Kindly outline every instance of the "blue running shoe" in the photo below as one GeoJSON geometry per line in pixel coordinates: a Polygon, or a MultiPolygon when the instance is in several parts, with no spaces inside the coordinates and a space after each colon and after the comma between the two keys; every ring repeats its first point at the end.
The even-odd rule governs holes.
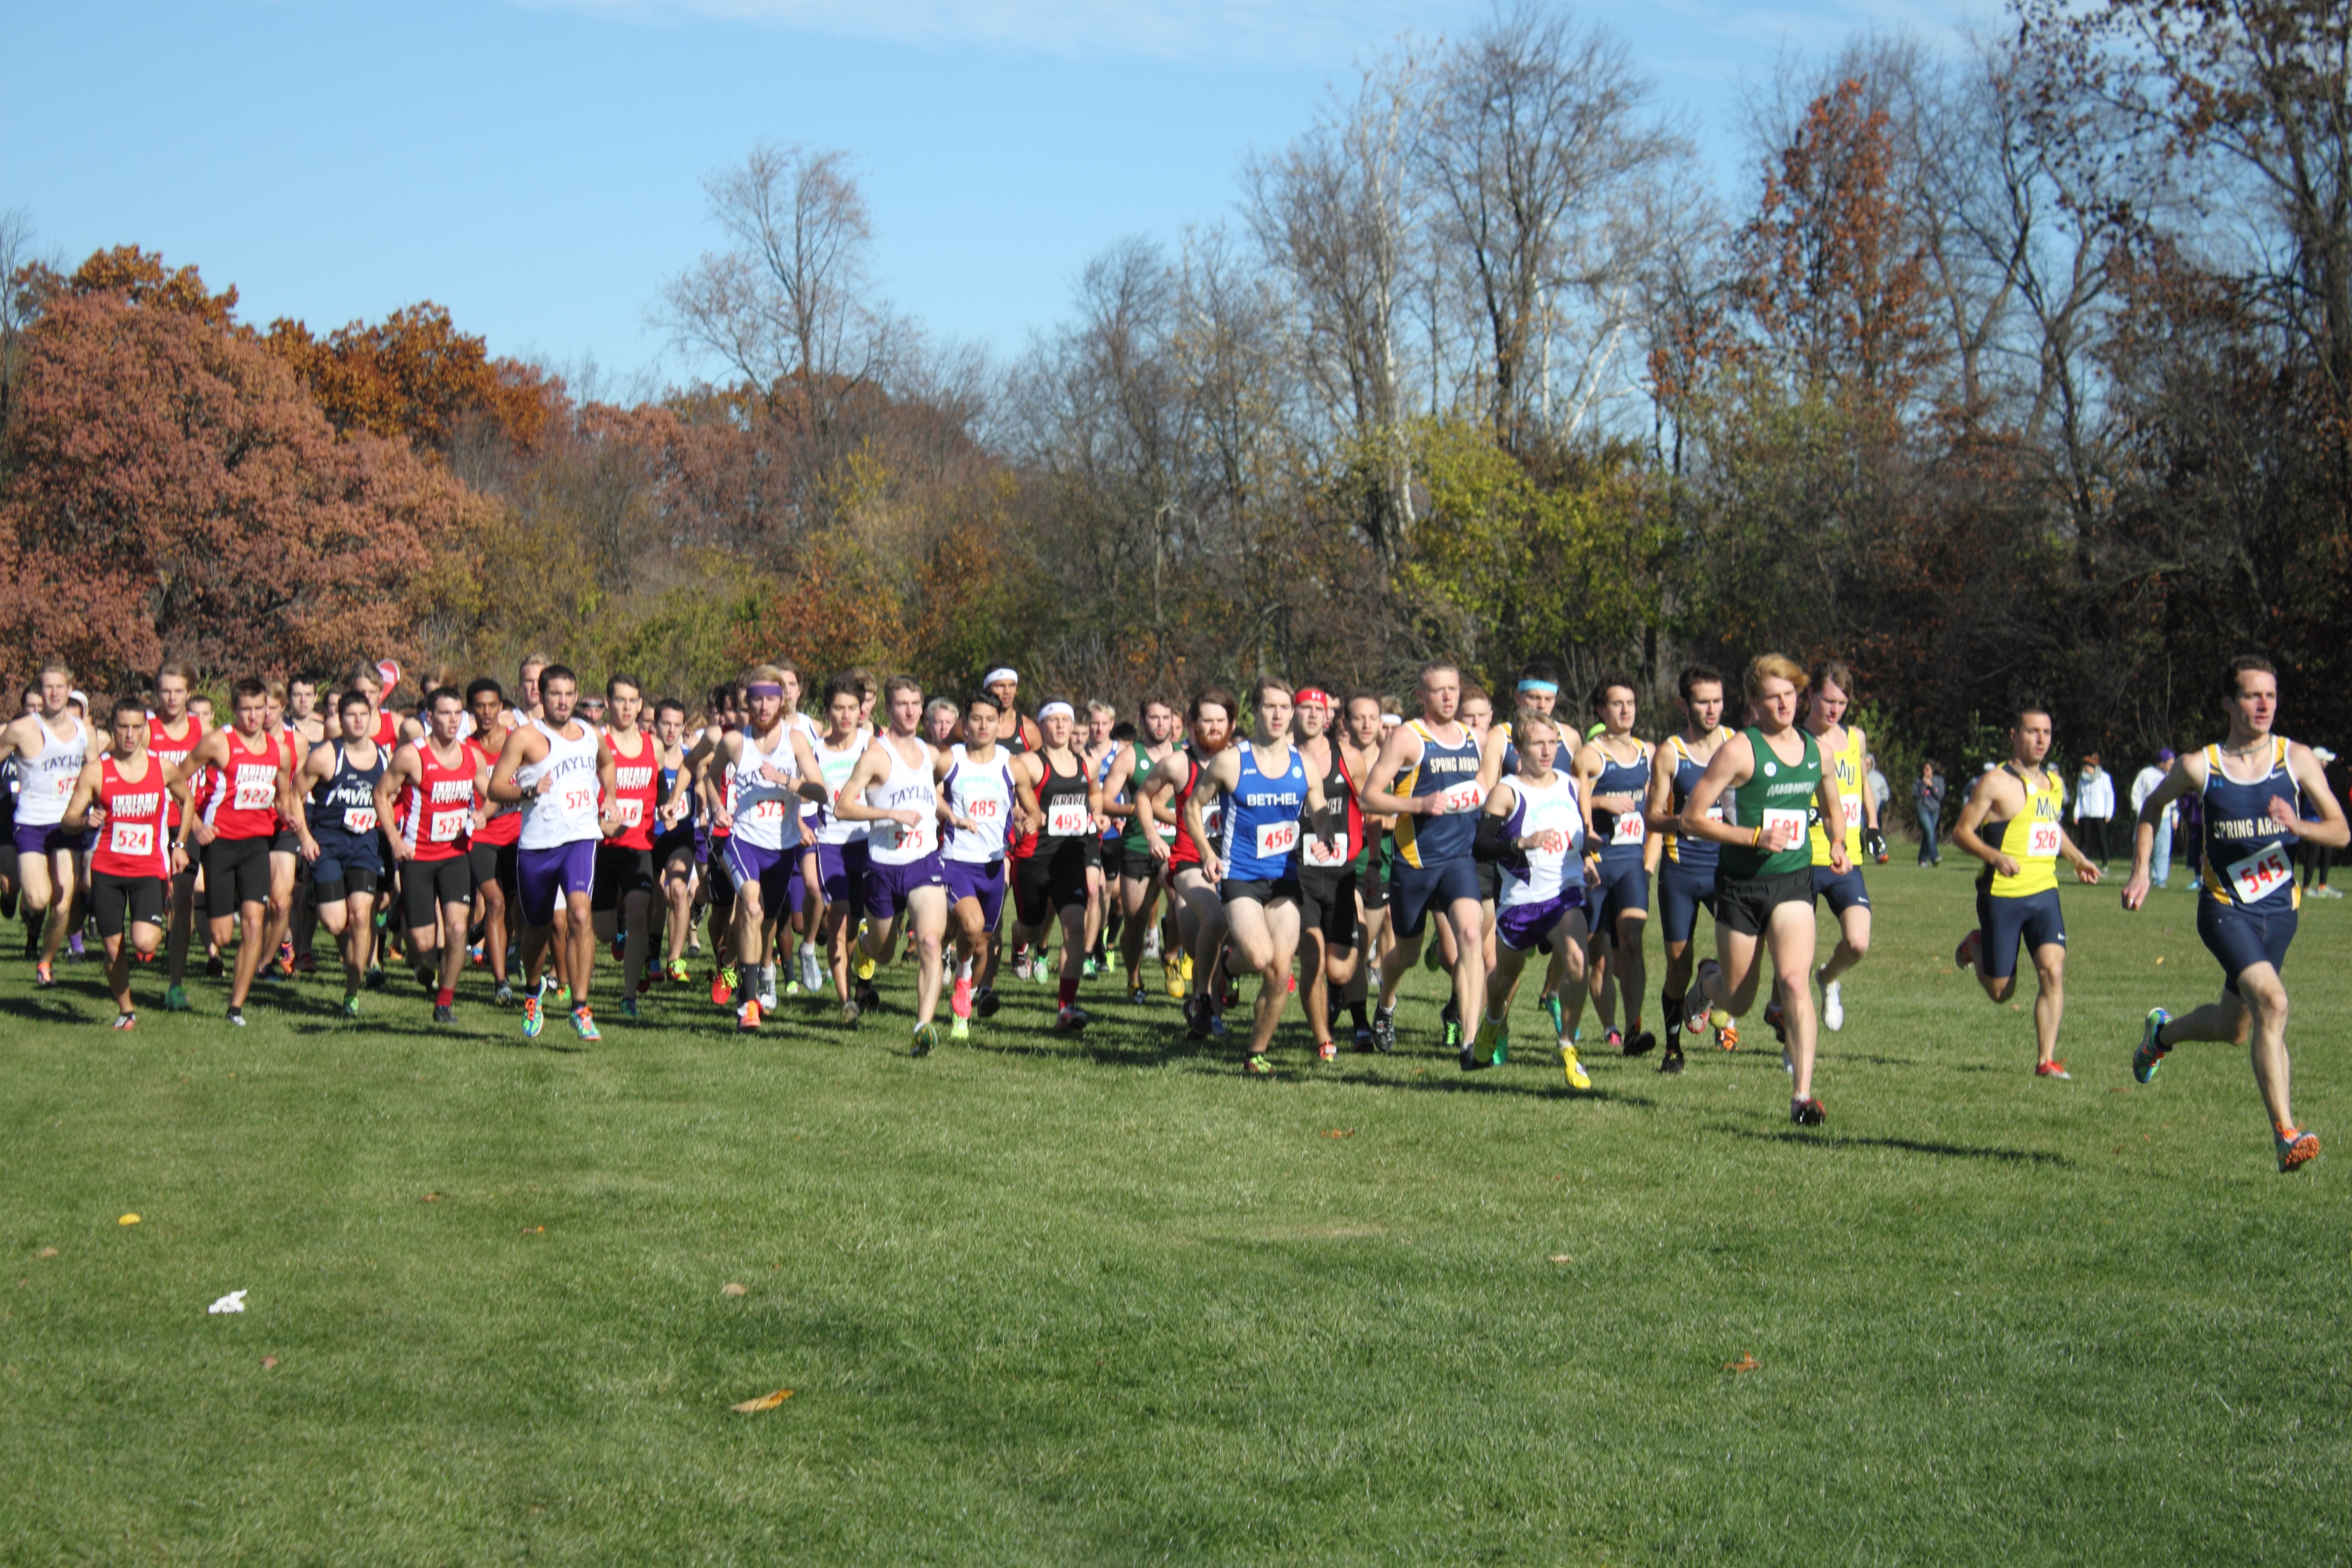
{"type": "Polygon", "coordinates": [[[2171,1016],[2165,1008],[2153,1008],[2146,1016],[2142,1037],[2133,1055],[2131,1066],[2134,1079],[2138,1084],[2147,1085],[2152,1082],[2169,1049],[2158,1043],[2159,1031],[2171,1016]]]}

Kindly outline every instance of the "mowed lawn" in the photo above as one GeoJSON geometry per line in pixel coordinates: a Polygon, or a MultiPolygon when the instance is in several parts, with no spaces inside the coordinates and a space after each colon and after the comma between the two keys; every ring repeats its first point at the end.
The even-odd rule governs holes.
{"type": "Polygon", "coordinates": [[[1082,1040],[1048,1034],[1049,991],[1025,985],[971,1044],[908,1058],[904,972],[884,973],[889,1009],[853,1035],[788,1001],[785,1026],[740,1040],[697,986],[580,1049],[558,1023],[534,1046],[467,981],[459,1031],[434,1033],[413,990],[371,996],[363,1023],[344,1025],[323,978],[226,1027],[215,983],[195,986],[204,1011],[115,1035],[94,964],[43,994],[13,957],[0,973],[0,1561],[737,1563],[2332,1563],[2352,1558],[2352,1062],[2346,905],[2311,905],[2290,964],[2299,1109],[2330,1152],[2282,1178],[2242,1051],[2184,1047],[2150,1089],[2132,1089],[2126,1062],[2146,1007],[2201,1003],[2218,984],[2180,891],[2126,920],[2110,889],[2072,891],[2071,1084],[2035,1081],[2028,1015],[1987,1003],[1948,956],[1969,919],[1967,873],[1898,861],[1871,872],[1881,931],[1819,1074],[1828,1127],[1797,1131],[1768,1031],[1735,1055],[1696,1050],[1681,1079],[1589,1048],[1594,1090],[1570,1095],[1525,994],[1514,1063],[1470,1076],[1436,1053],[1434,977],[1415,974],[1397,1055],[1316,1066],[1294,1012],[1272,1082],[1244,1079],[1234,1049],[1189,1047],[1166,999],[1132,1010],[1097,981],[1082,1040]],[[793,1397],[760,1415],[729,1407],[782,1388],[793,1397]],[[242,1289],[242,1316],[205,1311],[242,1289]]]}

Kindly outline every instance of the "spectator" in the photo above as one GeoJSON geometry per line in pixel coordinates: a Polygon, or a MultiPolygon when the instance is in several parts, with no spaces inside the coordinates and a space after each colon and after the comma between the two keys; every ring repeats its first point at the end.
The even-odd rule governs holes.
{"type": "MultiPolygon", "coordinates": [[[[2174,812],[2168,807],[2155,825],[2155,843],[2150,863],[2151,886],[2160,889],[2168,886],[2174,812]]],[[[2159,750],[2156,763],[2143,768],[2135,777],[2130,793],[2130,800],[2136,820],[2147,799],[2158,787],[2175,763],[2175,753],[2170,748],[2159,750]]],[[[2134,836],[2135,854],[2137,827],[2135,820],[2134,836]]]]}
{"type": "Polygon", "coordinates": [[[1939,822],[1947,787],[1935,764],[1931,762],[1923,764],[1921,777],[1913,785],[1913,804],[1921,834],[1918,865],[1924,868],[1941,865],[1938,835],[1939,822]]]}
{"type": "Polygon", "coordinates": [[[1881,769],[1874,752],[1866,756],[1867,781],[1878,820],[1883,824],[1887,820],[1887,808],[1891,799],[1891,786],[1881,769]]]}
{"type": "MultiPolygon", "coordinates": [[[[2317,846],[2306,840],[2300,847],[2303,862],[2302,873],[2305,896],[2327,899],[2341,899],[2344,895],[2329,886],[2328,879],[2336,851],[2332,847],[2317,846]]],[[[2325,748],[2314,747],[2313,753],[2324,769],[2331,767],[2336,761],[2336,753],[2325,748]]]]}
{"type": "Polygon", "coordinates": [[[2102,764],[2100,754],[2095,752],[2084,755],[2078,775],[2072,813],[2075,826],[2073,838],[2086,857],[2095,855],[2103,870],[2112,858],[2110,832],[2116,802],[2114,782],[2102,764]]]}

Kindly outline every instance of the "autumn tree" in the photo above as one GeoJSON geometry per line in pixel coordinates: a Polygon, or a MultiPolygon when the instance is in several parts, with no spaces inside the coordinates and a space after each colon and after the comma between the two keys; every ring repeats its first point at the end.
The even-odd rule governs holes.
{"type": "Polygon", "coordinates": [[[446,454],[468,418],[482,420],[499,441],[525,451],[539,445],[561,410],[562,388],[533,367],[511,359],[491,359],[483,338],[458,331],[446,309],[427,300],[394,312],[380,323],[352,322],[319,340],[299,321],[282,319],[273,322],[264,341],[267,348],[291,367],[338,431],[361,430],[446,454]]]}
{"type": "Polygon", "coordinates": [[[168,653],[194,658],[209,670],[326,668],[362,655],[415,654],[411,631],[436,544],[479,520],[482,503],[401,444],[358,433],[341,441],[289,371],[249,336],[226,329],[188,269],[158,280],[135,272],[123,289],[74,289],[50,297],[28,339],[26,369],[9,432],[11,479],[0,504],[0,639],[17,660],[59,654],[100,679],[131,680],[168,653]]]}

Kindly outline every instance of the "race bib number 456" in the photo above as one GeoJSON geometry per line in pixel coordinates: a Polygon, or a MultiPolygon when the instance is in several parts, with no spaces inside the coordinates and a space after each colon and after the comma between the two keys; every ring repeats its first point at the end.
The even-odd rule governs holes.
{"type": "Polygon", "coordinates": [[[1255,855],[1260,860],[1286,857],[1297,847],[1299,840],[1299,825],[1294,821],[1260,824],[1255,831],[1255,855]]]}

